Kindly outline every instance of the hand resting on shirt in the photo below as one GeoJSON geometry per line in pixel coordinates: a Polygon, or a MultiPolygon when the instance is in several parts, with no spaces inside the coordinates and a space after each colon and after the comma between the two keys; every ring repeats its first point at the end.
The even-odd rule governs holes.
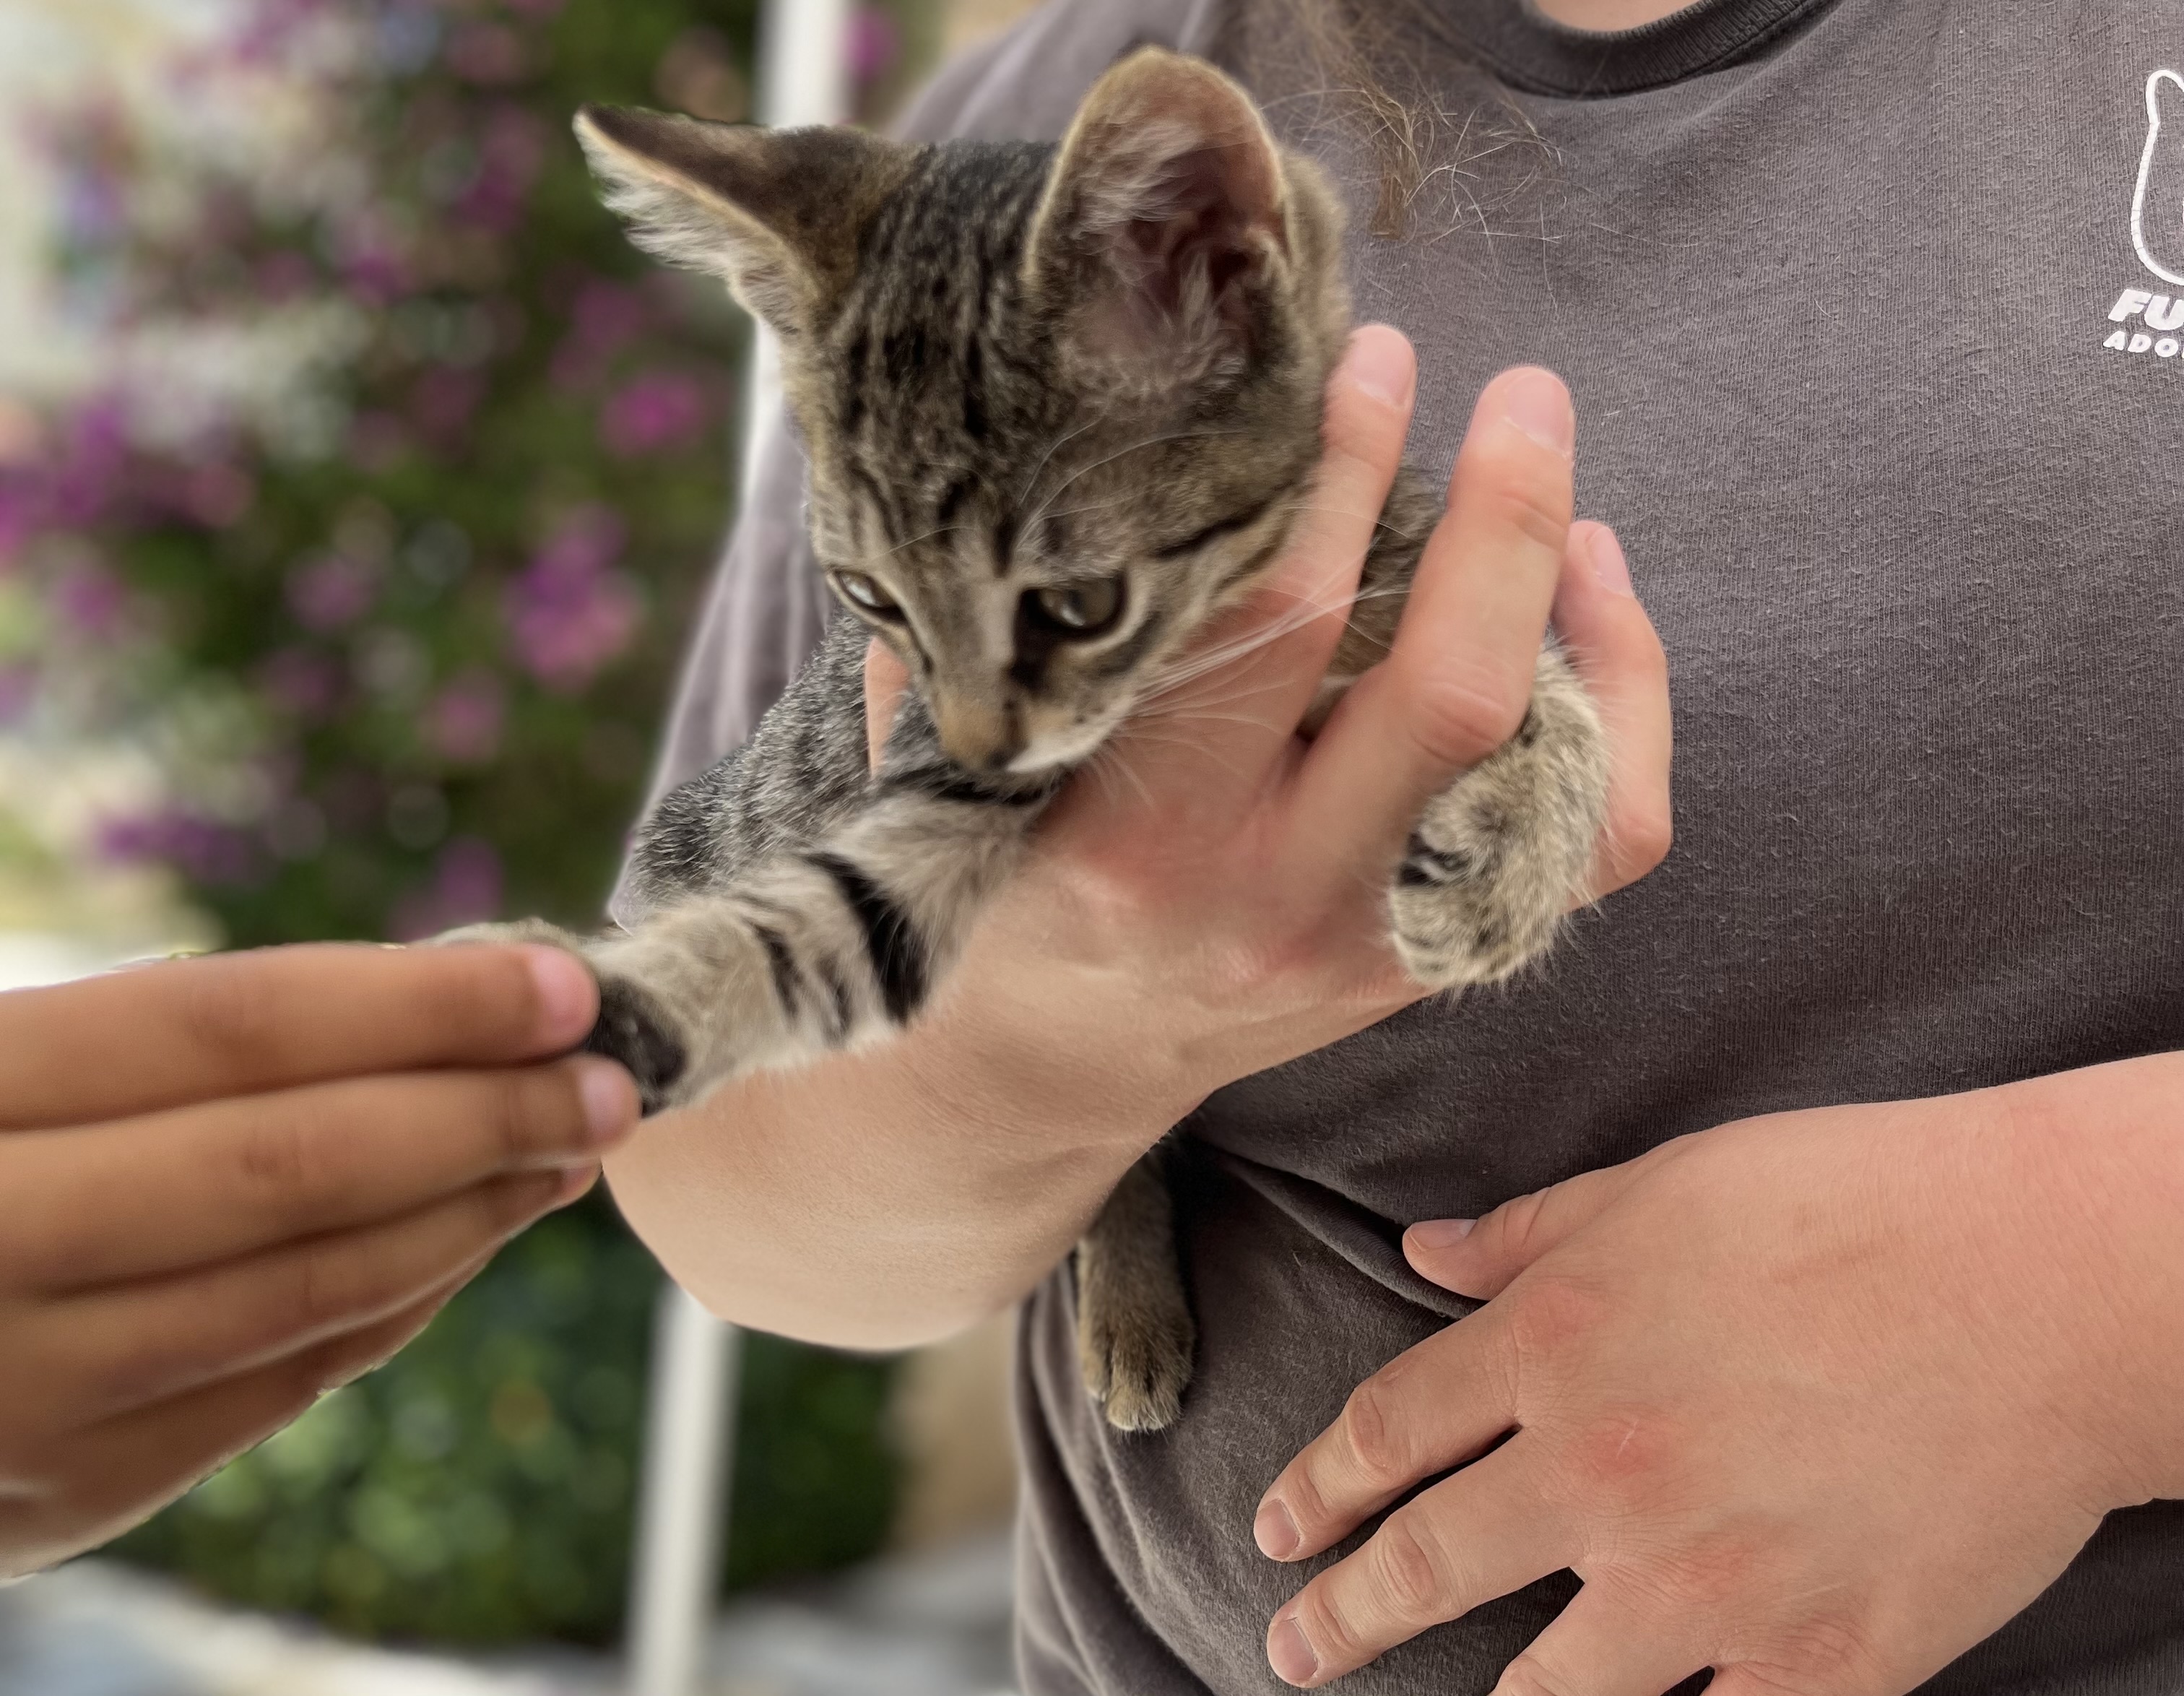
{"type": "Polygon", "coordinates": [[[2184,1491],[2184,1054],[2116,1063],[1952,1097],[1784,1113],[1719,1127],[1502,1206],[1468,1230],[1451,1220],[1414,1226],[1405,1251],[1421,1275],[1487,1305],[1405,1353],[1356,1390],[1340,1420],[1279,1475],[1258,1511],[1261,1549],[1284,1560],[1314,1556],[1404,1497],[1359,1550],[1316,1576],[1272,1622],[1268,1659],[1286,1681],[1316,1688],[1431,1626],[1567,1567],[1584,1582],[1568,1609],[1502,1676],[1496,1696],[1657,1696],[1703,1666],[1718,1668],[1709,1696],[1901,1696],[2023,1610],[2058,1576],[2109,1510],[2184,1491]]]}

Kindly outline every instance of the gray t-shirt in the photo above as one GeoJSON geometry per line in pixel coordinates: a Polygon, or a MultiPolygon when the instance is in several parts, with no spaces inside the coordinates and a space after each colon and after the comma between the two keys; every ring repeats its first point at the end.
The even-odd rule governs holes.
{"type": "MultiPolygon", "coordinates": [[[[1029,1696],[1273,1695],[1262,1633],[1301,1576],[1257,1555],[1249,1530],[1257,1495],[1364,1375],[1466,1310],[1406,1270],[1398,1231],[1416,1219],[1468,1214],[1694,1130],[1782,1108],[1946,1093],[2184,1045],[2184,0],[1713,0],[1623,38],[1575,36],[1508,0],[1424,0],[1434,18],[1409,56],[1427,82],[1470,91],[1453,43],[1512,91],[1475,137],[1535,127],[1538,141],[1474,146],[1439,183],[1448,216],[1396,243],[1363,234],[1368,173],[1334,148],[1359,213],[1352,264],[1359,312],[1406,329],[1423,361],[1413,455],[1445,466],[1479,387],[1506,364],[1544,362],[1569,379],[1580,414],[1579,510],[1616,526],[1669,656],[1677,716],[1676,849],[1663,868],[1584,920],[1548,968],[1505,991],[1417,1007],[1347,1042],[1221,1092],[1190,1121],[1183,1231],[1201,1353],[1181,1424],[1152,1439],[1109,1432],[1078,1385],[1066,1271],[1034,1294],[1023,1315],[1018,1399],[1025,1477],[1020,1643],[1029,1696]],[[2149,140],[2149,98],[2165,101],[2172,132],[2149,140]]],[[[1994,1696],[2184,1690],[2184,1504],[2116,1513],[2052,1591],[1928,1688],[1994,1696]]],[[[687,777],[736,744],[817,637],[825,605],[802,534],[796,448],[779,433],[705,617],[670,739],[665,777],[687,777]]],[[[1137,40],[1224,51],[1214,0],[1058,3],[942,80],[914,123],[921,134],[1056,136],[1098,70],[1137,40]]],[[[1425,1634],[1343,1682],[1346,1691],[1481,1693],[1574,1591],[1565,1574],[1425,1634]]]]}

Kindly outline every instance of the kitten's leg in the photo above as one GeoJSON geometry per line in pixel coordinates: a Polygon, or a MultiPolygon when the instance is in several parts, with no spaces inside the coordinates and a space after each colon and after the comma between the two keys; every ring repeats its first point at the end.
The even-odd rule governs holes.
{"type": "Polygon", "coordinates": [[[651,1107],[688,1104],[733,1076],[757,1068],[792,1065],[827,1052],[858,1046],[902,1029],[953,963],[978,910],[1018,864],[1029,825],[1048,796],[994,791],[953,773],[883,773],[865,807],[808,847],[775,855],[650,915],[632,932],[587,942],[582,950],[602,984],[602,1020],[588,1046],[630,1063],[651,1107]]]}
{"type": "Polygon", "coordinates": [[[1162,1147],[1144,1155],[1126,1174],[1076,1249],[1077,1329],[1081,1369],[1089,1393],[1102,1403],[1108,1423],[1125,1431],[1162,1430],[1174,1421],[1191,1374],[1195,1334],[1181,1280],[1171,1193],[1162,1147]]]}
{"type": "Polygon", "coordinates": [[[1395,940],[1407,968],[1420,981],[1442,989],[1503,979],[1549,947],[1586,874],[1606,814],[1609,767],[1605,734],[1592,703],[1566,660],[1551,644],[1540,654],[1529,711],[1516,736],[1429,802],[1416,827],[1390,896],[1395,940]]]}

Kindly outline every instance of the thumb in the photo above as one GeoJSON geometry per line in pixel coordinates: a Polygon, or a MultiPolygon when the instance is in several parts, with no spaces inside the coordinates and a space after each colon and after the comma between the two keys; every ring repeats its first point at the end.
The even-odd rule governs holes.
{"type": "Polygon", "coordinates": [[[1477,1220],[1446,1219],[1420,1222],[1406,1231],[1403,1244],[1407,1261],[1422,1277],[1461,1295],[1483,1301],[1499,1295],[1526,1269],[1579,1232],[1616,1202],[1664,1150],[1657,1150],[1634,1161],[1582,1174],[1543,1190],[1508,1201],[1477,1220]]]}

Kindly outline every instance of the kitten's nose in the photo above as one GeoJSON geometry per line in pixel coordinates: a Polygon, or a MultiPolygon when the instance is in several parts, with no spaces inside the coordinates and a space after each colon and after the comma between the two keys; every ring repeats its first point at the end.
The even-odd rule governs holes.
{"type": "Polygon", "coordinates": [[[941,745],[952,760],[969,771],[996,770],[1005,767],[1023,747],[1019,716],[1012,706],[956,699],[933,701],[934,722],[941,745]]]}

